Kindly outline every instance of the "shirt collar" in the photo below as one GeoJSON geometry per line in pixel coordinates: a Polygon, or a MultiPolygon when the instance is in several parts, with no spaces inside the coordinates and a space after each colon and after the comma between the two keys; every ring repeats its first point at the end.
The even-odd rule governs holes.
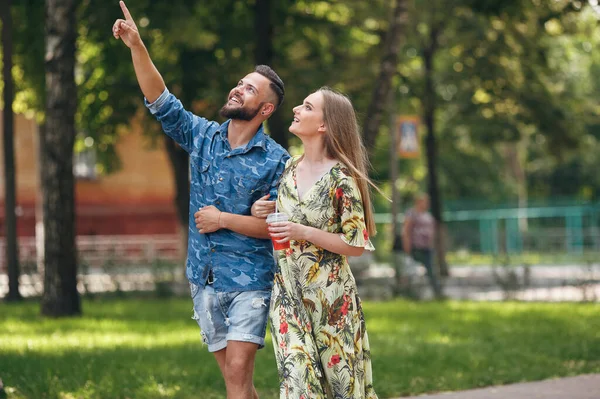
{"type": "MultiPolygon", "coordinates": [[[[251,139],[242,152],[246,152],[254,147],[259,147],[266,151],[266,133],[265,135],[263,124],[261,124],[255,135],[251,139]]],[[[231,120],[229,119],[222,124],[219,129],[219,134],[223,140],[227,140],[228,127],[231,120]]]]}

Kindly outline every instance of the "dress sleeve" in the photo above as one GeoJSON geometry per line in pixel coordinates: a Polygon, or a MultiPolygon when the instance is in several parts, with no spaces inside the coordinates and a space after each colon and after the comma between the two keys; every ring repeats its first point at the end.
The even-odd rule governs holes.
{"type": "Polygon", "coordinates": [[[356,247],[362,247],[370,251],[376,250],[369,238],[364,217],[364,210],[361,195],[355,180],[351,177],[345,177],[339,181],[334,193],[338,206],[338,211],[340,216],[342,233],[340,235],[341,239],[349,245],[356,247]]]}

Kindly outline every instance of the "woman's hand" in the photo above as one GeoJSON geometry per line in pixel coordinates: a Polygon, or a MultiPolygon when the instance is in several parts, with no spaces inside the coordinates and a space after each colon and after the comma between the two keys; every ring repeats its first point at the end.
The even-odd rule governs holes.
{"type": "Polygon", "coordinates": [[[291,240],[307,240],[308,234],[310,227],[300,224],[292,222],[287,221],[285,222],[278,222],[272,223],[268,225],[269,234],[275,241],[279,243],[283,243],[287,242],[291,240]]]}
{"type": "Polygon", "coordinates": [[[270,197],[270,193],[258,199],[252,206],[251,209],[251,215],[258,218],[265,218],[271,213],[275,212],[275,201],[270,201],[266,200],[270,197]]]}

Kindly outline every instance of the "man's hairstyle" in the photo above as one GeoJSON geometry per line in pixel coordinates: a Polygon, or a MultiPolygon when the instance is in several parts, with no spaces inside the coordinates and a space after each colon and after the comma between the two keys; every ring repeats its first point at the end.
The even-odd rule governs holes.
{"type": "Polygon", "coordinates": [[[278,101],[276,105],[276,109],[283,103],[285,90],[283,81],[273,69],[266,65],[259,65],[255,67],[255,72],[256,72],[267,78],[270,82],[269,88],[276,94],[278,101]]]}

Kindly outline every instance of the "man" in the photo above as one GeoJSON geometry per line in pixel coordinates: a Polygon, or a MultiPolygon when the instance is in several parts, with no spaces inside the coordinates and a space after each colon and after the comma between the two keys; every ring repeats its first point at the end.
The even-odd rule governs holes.
{"type": "Polygon", "coordinates": [[[436,299],[442,297],[442,291],[433,264],[434,237],[435,231],[435,221],[433,217],[429,212],[429,198],[427,194],[422,193],[416,197],[414,207],[406,213],[402,231],[402,240],[405,253],[421,264],[426,268],[427,274],[436,299]]]}
{"type": "Polygon", "coordinates": [[[119,2],[126,19],[118,19],[113,26],[113,37],[121,40],[130,48],[135,72],[149,110],[161,123],[164,131],[190,154],[190,222],[186,274],[189,279],[194,306],[194,317],[200,326],[203,340],[214,354],[225,380],[228,399],[249,399],[258,397],[252,379],[256,350],[264,346],[264,342],[274,269],[273,251],[264,220],[250,216],[250,208],[254,201],[267,195],[276,196],[276,184],[289,157],[286,151],[264,133],[262,125],[281,103],[284,97],[283,82],[272,69],[266,66],[258,66],[255,71],[247,75],[230,91],[228,99],[220,114],[229,119],[222,125],[197,116],[185,110],[179,100],[169,93],[160,74],[153,64],[130,14],[123,1],[119,2]]]}

